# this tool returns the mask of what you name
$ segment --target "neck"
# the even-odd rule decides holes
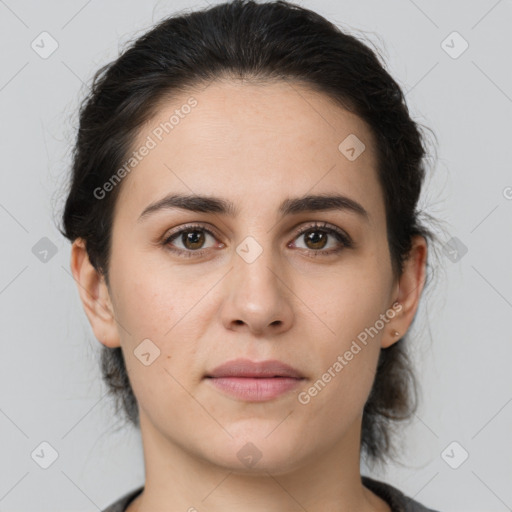
[[[239,511],[242,507],[245,512],[296,512],[306,510],[310,512],[347,512],[355,510],[362,512],[390,512],[390,506],[362,485],[359,466],[360,420],[339,444],[300,462],[296,467],[286,468],[266,465],[263,457],[253,468],[242,471],[239,464],[221,466],[174,442],[157,431],[141,410],[140,424],[143,444],[146,476],[144,491],[127,507],[127,512],[146,512],[162,510],[170,510],[222,512]]]

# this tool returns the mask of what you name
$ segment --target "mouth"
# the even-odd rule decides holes
[[[228,395],[242,401],[251,402],[260,402],[272,400],[298,387],[302,379],[298,379],[286,377],[257,378],[245,377],[208,377],[209,380],[215,388]]]
[[[206,377],[215,378],[231,377],[260,378],[284,377],[289,378],[300,379],[304,377],[298,370],[283,362],[276,360],[268,360],[259,362],[255,362],[248,359],[234,359],[223,364],[217,367],[206,375]]]
[[[223,364],[205,375],[205,379],[209,382],[218,390],[232,397],[242,401],[257,402],[272,400],[298,387],[305,378],[298,370],[278,360],[270,360],[259,362],[254,362],[247,359],[236,359]]]

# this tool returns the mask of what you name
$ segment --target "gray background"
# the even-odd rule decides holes
[[[413,327],[415,360],[422,385],[422,403],[416,415],[401,437],[404,452],[401,462],[371,474],[389,482],[428,506],[446,511],[512,511],[512,392],[510,366],[512,359],[511,326],[512,291],[510,269],[512,246],[512,151],[510,121],[512,114],[512,1],[340,0],[304,0],[299,2],[379,47],[389,70],[404,89],[413,118],[433,129],[438,138],[438,149],[421,203],[425,210],[443,220],[444,228],[438,232],[443,244],[455,236],[467,249],[467,254],[440,251],[433,263],[438,278],[427,290]],[[2,237],[0,295],[2,354],[0,361],[0,511],[97,511],[144,481],[143,462],[138,431],[120,427],[101,381],[97,359],[99,346],[86,320],[69,267],[70,246],[54,227],[62,207],[79,101],[85,94],[94,70],[117,56],[119,47],[161,18],[182,9],[206,6],[205,1],[46,1],[0,0],[0,36],[3,50],[0,71],[1,144],[0,222]],[[45,470],[30,456],[45,440],[58,452],[58,459]],[[44,30],[59,44],[56,52],[44,59],[30,47]],[[41,252],[49,245],[46,236],[55,246],[56,254]],[[466,40],[470,47],[454,59]],[[463,450],[470,455],[461,465]]]

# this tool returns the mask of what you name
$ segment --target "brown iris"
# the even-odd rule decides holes
[[[205,235],[203,231],[197,230],[193,230],[182,233],[182,239],[183,243],[186,248],[191,250],[195,249],[199,249],[203,244],[205,240]]]
[[[306,242],[310,242],[314,245],[313,249],[321,249],[325,246],[328,234],[320,231],[311,231],[304,233],[304,235]]]

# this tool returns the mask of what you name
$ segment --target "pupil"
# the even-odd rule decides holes
[[[204,238],[204,234],[202,232],[198,231],[191,231],[183,235],[186,237],[184,243],[185,246],[190,249],[195,249],[201,246]],[[192,247],[189,245],[192,244]]]
[[[317,248],[322,248],[325,244],[326,234],[318,231],[311,231],[307,236],[307,240],[312,242],[315,245],[320,245],[320,247],[314,247]]]

